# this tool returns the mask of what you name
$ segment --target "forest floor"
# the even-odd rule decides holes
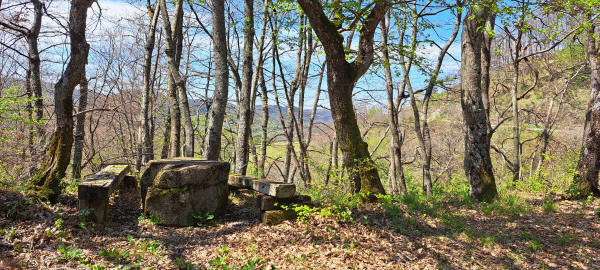
[[[62,196],[59,204],[49,205],[40,203],[18,192],[0,189],[0,268],[29,269],[242,269],[320,269],[541,269],[600,269],[600,219],[598,215],[599,200],[544,202],[538,198],[511,197],[502,204],[463,204],[450,201],[443,203],[432,203],[411,199],[359,205],[351,210],[351,218],[327,214],[312,214],[307,219],[268,226],[260,223],[255,208],[253,194],[249,192],[238,192],[231,195],[226,215],[197,227],[183,228],[162,227],[140,216],[139,196],[136,192],[122,193],[113,197],[111,215],[106,225],[82,222],[78,216],[76,196]]]

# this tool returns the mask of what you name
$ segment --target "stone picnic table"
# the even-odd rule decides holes
[[[198,222],[197,217],[208,214],[215,215],[222,215],[226,208],[230,188],[237,189],[248,189],[258,192],[256,205],[260,212],[262,222],[271,225],[277,224],[283,221],[295,218],[295,212],[290,209],[284,209],[280,206],[287,204],[310,204],[310,197],[296,195],[296,188],[294,184],[271,181],[234,174],[229,175],[230,164],[226,162],[212,161],[193,158],[170,158],[172,159],[153,160],[148,163],[142,171],[139,183],[142,208],[145,215],[153,217],[160,225],[173,226],[193,226]],[[109,198],[114,190],[126,183],[126,186],[137,186],[134,176],[126,176],[130,169],[130,165],[109,165],[99,172],[87,178],[79,187],[80,211],[91,210],[94,218],[98,223],[102,223],[106,220]]]

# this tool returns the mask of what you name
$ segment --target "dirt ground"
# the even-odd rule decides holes
[[[63,196],[57,205],[46,205],[15,191],[0,190],[0,269],[227,269],[224,265],[237,269],[254,265],[259,269],[546,269],[600,269],[600,219],[597,215],[598,202],[555,201],[556,211],[549,214],[543,212],[539,201],[531,200],[532,208],[523,214],[484,213],[477,208],[447,204],[434,213],[412,209],[405,205],[398,205],[399,212],[395,214],[385,211],[381,204],[366,204],[352,210],[353,221],[342,222],[334,218],[315,215],[304,221],[287,221],[277,226],[266,226],[259,222],[252,192],[232,193],[226,215],[199,227],[181,228],[164,227],[156,225],[150,220],[142,218],[138,194],[134,191],[113,196],[109,221],[106,225],[82,222],[77,213],[77,199],[73,196]]]

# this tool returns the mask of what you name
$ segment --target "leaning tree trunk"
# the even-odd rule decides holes
[[[229,75],[227,59],[227,46],[225,26],[224,1],[217,0],[213,0],[212,17],[212,23],[214,51],[215,75],[215,89],[213,103],[210,109],[210,115],[208,127],[206,135],[204,153],[205,158],[211,160],[218,160],[221,148],[221,136],[227,103],[228,93]]]
[[[298,0],[299,4],[308,17],[311,25],[324,47],[326,55],[328,88],[331,111],[338,141],[343,155],[343,165],[349,176],[349,180],[354,184],[353,191],[365,194],[385,194],[378,172],[376,164],[371,158],[367,143],[362,140],[355,113],[352,99],[354,86],[358,80],[368,69],[373,61],[374,54],[373,39],[376,28],[391,6],[390,1],[375,1],[370,13],[365,18],[361,26],[358,52],[354,61],[350,63],[346,59],[343,36],[339,34],[337,25],[327,18],[321,3],[316,0]]]
[[[79,90],[80,95],[79,96],[78,113],[76,117],[76,121],[75,131],[73,152],[72,167],[72,178],[77,179],[81,178],[81,173],[83,150],[85,134],[85,120],[86,116],[85,111],[87,107],[88,89],[88,82],[84,75],[80,83]]]
[[[574,184],[578,190],[577,196],[585,196],[592,194],[596,196],[600,196],[600,192],[598,180],[598,174],[600,170],[600,43],[596,38],[600,33],[600,25],[595,21],[588,30],[588,38],[586,46],[588,57],[588,64],[591,70],[590,81],[590,86],[591,94],[586,115],[586,119],[584,131],[583,145],[579,162],[577,168],[577,173],[574,177]]]
[[[497,192],[490,155],[490,142],[488,134],[488,126],[486,112],[482,98],[481,79],[481,46],[484,32],[482,30],[486,19],[489,14],[489,8],[473,4],[464,20],[461,38],[462,51],[461,56],[461,105],[463,113],[463,120],[465,127],[465,135],[464,139],[465,147],[464,168],[466,177],[469,181],[471,196],[478,200],[490,201],[497,196]]]
[[[60,181],[64,176],[70,160],[72,143],[73,143],[73,100],[72,96],[74,88],[79,84],[83,77],[89,49],[85,34],[86,26],[87,10],[92,4],[94,0],[72,0],[69,19],[69,34],[71,42],[70,47],[70,59],[65,70],[55,86],[54,93],[56,126],[52,136],[48,150],[38,172],[32,179],[32,183],[37,187],[40,198],[49,200],[54,203],[60,193]]]
[[[244,39],[242,71],[242,84],[240,96],[239,110],[239,114],[237,134],[235,152],[236,150],[236,155],[234,173],[245,175],[248,163],[249,149],[249,140],[251,129],[251,120],[253,112],[251,108],[251,95],[253,68],[253,46],[255,29],[254,31],[254,8],[253,10],[254,0],[244,0],[244,7],[245,20],[244,25]]]
[[[155,45],[156,29],[158,22],[160,6],[157,2],[153,11],[149,8],[151,19],[150,25],[146,37],[143,72],[143,85],[141,119],[142,123],[139,132],[139,139],[140,143],[138,151],[139,151],[139,155],[140,165],[146,164],[146,163],[154,158],[154,152],[152,146],[150,124],[151,120],[150,109],[150,102],[152,95],[152,80],[151,76],[152,62],[152,55]]]

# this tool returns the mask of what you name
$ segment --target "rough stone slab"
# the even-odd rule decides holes
[[[234,187],[251,189],[264,194],[278,198],[289,198],[295,195],[296,188],[294,184],[285,183],[268,181],[264,179],[260,179],[239,175],[230,175],[228,180],[228,184]]]
[[[267,195],[261,194],[257,196],[257,206],[261,211],[276,210],[282,210],[281,205],[290,205],[294,204],[301,205],[311,205],[311,197],[307,195],[298,195],[288,198],[278,198]]]
[[[291,210],[271,210],[267,211],[263,211],[261,215],[261,220],[263,224],[270,225],[270,226],[279,224],[286,220],[293,220],[297,218],[297,215],[295,211]]]
[[[230,167],[229,163],[196,159],[179,159],[175,159],[151,161],[146,168],[140,182],[144,208],[144,213],[157,219],[159,224],[170,226],[193,226],[197,221],[193,216],[207,214],[221,215],[224,211],[227,204],[229,190],[227,180]]]
[[[147,163],[143,170],[142,176],[140,178],[140,189],[142,201],[142,204],[145,208],[145,201],[147,193],[149,187],[153,185],[154,180],[162,169],[168,166],[183,166],[183,167],[195,164],[200,164],[205,166],[216,165],[223,166],[227,166],[227,172],[229,169],[229,163],[215,161],[211,161],[194,158],[185,158],[175,158],[156,160],[152,160]]]
[[[255,178],[249,177],[242,175],[234,174],[230,174],[228,180],[228,185],[229,185],[233,187],[240,188],[251,189],[253,180],[254,181],[259,179]]]
[[[78,187],[79,211],[90,211],[93,215],[91,216],[96,222],[103,223],[107,215],[109,197],[114,190],[123,180],[130,169],[130,165],[109,165],[96,174],[86,177],[85,179]]]
[[[273,182],[262,180],[253,181],[252,189],[261,193],[272,196],[278,198],[289,198],[294,196],[296,189],[295,185],[286,183],[277,182]]]

